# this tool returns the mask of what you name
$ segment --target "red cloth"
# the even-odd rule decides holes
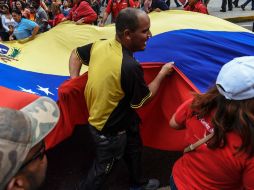
[[[191,96],[190,91],[196,90],[186,78],[181,77],[181,74],[179,70],[164,80],[157,95],[154,100],[150,102],[138,111],[142,120],[141,131],[144,145],[158,149],[169,150],[182,150],[183,146],[182,138],[184,134],[184,131],[175,131],[169,127],[169,119],[178,106],[185,100]],[[87,123],[88,115],[84,95],[84,90],[87,79],[87,73],[75,79],[68,80],[59,87],[59,99],[58,103],[61,111],[61,118],[57,128],[47,137],[47,142],[50,147],[52,147],[71,135],[75,125]],[[142,64],[144,71],[145,79],[147,83],[151,82],[160,70],[162,64],[155,63],[153,64]]]
[[[0,86],[0,96],[1,94],[0,103],[0,107],[6,107],[14,109],[20,109],[22,108],[33,101],[35,100],[40,96],[32,94],[19,91],[13,90]]]
[[[192,7],[189,5],[184,8],[185,11],[200,12],[198,13],[208,14],[208,11],[206,6],[200,1],[199,1]]]
[[[119,2],[116,0],[109,0],[108,4],[105,11],[109,14],[112,12],[112,19],[114,22],[116,18],[121,10],[128,7],[135,7],[135,4],[133,0],[120,0],[120,2]]]
[[[207,148],[205,143],[192,152],[185,153],[175,164],[173,168],[173,177],[176,185],[179,190],[188,190],[192,189],[201,190],[213,190],[217,189],[240,190],[244,187],[247,189],[254,189],[254,157],[248,160],[246,154],[241,154],[234,157],[235,147],[239,147],[241,141],[240,136],[233,132],[231,132],[226,135],[228,145],[226,147],[213,150]],[[192,111],[190,108],[191,101],[186,101],[183,105],[179,107],[174,118],[178,124],[186,126],[185,138],[181,138],[188,145],[192,144],[203,138],[205,134],[209,134],[208,131],[196,117],[191,115]],[[211,116],[208,116],[203,119],[212,127],[211,122]]]
[[[142,108],[137,111],[142,119],[141,132],[144,144],[144,145],[155,148],[165,150],[182,150],[184,146],[183,136],[184,138],[184,131],[178,131],[174,130],[169,127],[169,120],[176,109],[183,101],[191,97],[190,91],[198,91],[179,70],[175,68],[177,70],[173,74],[165,79],[162,84],[156,97]],[[87,72],[85,74],[75,79],[65,81],[59,88],[58,92],[59,94],[59,99],[58,103],[61,113],[59,121],[54,129],[46,138],[46,144],[47,148],[51,148],[65,139],[71,136],[75,126],[80,124],[83,125],[87,123],[88,115],[84,95],[84,90],[87,79]],[[12,90],[1,87],[0,90],[1,97],[0,102],[0,106],[11,107],[11,108],[20,109],[37,98],[38,96],[22,92]],[[148,83],[152,81],[158,73],[162,65],[158,63],[142,64],[142,65],[146,82]]]
[[[70,11],[69,15],[67,17],[68,20],[71,20],[76,22],[82,18],[84,18],[84,23],[89,24],[91,24],[96,21],[97,17],[97,15],[96,13],[92,8],[88,2],[84,1],[83,1],[78,5],[79,4],[75,4],[73,8]]]
[[[61,116],[58,123],[56,128],[47,136],[46,141],[49,148],[54,147],[54,146],[70,136],[71,136],[75,126],[80,124],[80,125],[88,123],[88,113],[84,96],[84,92],[85,86],[87,79],[87,74],[86,74],[74,79],[65,81],[59,88],[58,91],[59,100],[58,103],[61,114]]]

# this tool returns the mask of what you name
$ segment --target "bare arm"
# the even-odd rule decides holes
[[[176,129],[181,129],[185,127],[180,125],[175,121],[175,115],[174,113],[169,122],[170,127]]]
[[[47,6],[44,1],[41,1],[41,5],[44,10],[48,13],[48,11],[49,11]]]
[[[35,35],[37,34],[39,30],[39,26],[37,26],[39,25],[35,26],[32,32],[32,36],[31,34],[30,39],[34,39]]]
[[[160,85],[163,79],[173,71],[173,65],[174,63],[172,62],[170,62],[164,65],[163,66],[158,74],[155,78],[148,86],[149,89],[151,93],[151,95],[150,99],[151,99],[156,95]]]
[[[76,49],[74,49],[71,54],[69,61],[69,68],[70,78],[72,79],[78,77],[80,74],[80,70],[82,66],[82,63],[76,53]]]

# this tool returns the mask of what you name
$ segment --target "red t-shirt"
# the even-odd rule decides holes
[[[53,27],[57,25],[58,24],[63,20],[64,16],[61,12],[60,14],[55,15],[54,19],[53,20],[49,20],[48,23]]]
[[[112,21],[115,22],[115,20],[121,10],[128,7],[135,7],[135,4],[133,0],[120,0],[118,3],[118,0],[109,0],[108,4],[106,8],[106,11],[109,15],[112,11]]]
[[[74,6],[70,11],[69,15],[67,17],[68,20],[77,21],[81,19],[82,18],[84,18],[84,23],[89,24],[91,24],[96,21],[97,17],[97,15],[95,11],[92,8],[88,2],[84,1],[82,1],[79,5],[75,4]]]
[[[194,6],[194,7],[189,6],[189,5],[184,8],[185,11],[200,12],[198,13],[208,14],[208,11],[206,6],[200,1],[198,1]]]
[[[213,150],[210,149],[204,144],[199,147],[194,151],[186,153],[176,162],[173,168],[173,177],[178,190],[193,190],[191,189],[200,190],[242,190],[243,186],[247,190],[254,190],[254,158],[247,159],[247,154],[243,153],[235,155],[235,148],[241,144],[241,139],[235,132],[231,132],[226,135],[228,143],[226,147]],[[196,142],[210,132],[207,129],[196,116],[192,116],[192,111],[190,107],[192,100],[188,100],[178,108],[175,117],[175,119],[178,124],[186,126],[185,142],[189,145]],[[209,125],[212,129],[211,120],[211,116],[203,118]]]
[[[65,18],[63,14],[61,13],[59,14],[57,14],[54,18],[53,22],[53,26],[55,26],[60,23],[63,19],[64,18]]]

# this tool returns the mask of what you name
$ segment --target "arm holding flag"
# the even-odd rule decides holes
[[[32,35],[29,37],[31,40],[35,38],[35,36],[38,32],[39,30],[39,26],[37,24],[37,27],[36,25],[32,31]]]
[[[153,81],[148,85],[148,87],[151,93],[151,95],[150,99],[152,99],[156,94],[159,88],[160,84],[165,77],[170,74],[173,70],[173,68],[174,62],[170,62],[162,66],[161,70],[160,71]]]

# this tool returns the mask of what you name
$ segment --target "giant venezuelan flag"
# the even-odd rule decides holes
[[[254,55],[254,34],[236,25],[212,16],[196,13],[181,11],[166,11],[168,12],[153,13],[149,15],[151,19],[151,29],[153,36],[148,42],[146,50],[135,54],[136,59],[141,63],[145,73],[145,79],[149,83],[158,72],[162,64],[174,60],[176,67],[176,72],[164,81],[156,98],[151,102],[138,111],[143,120],[141,128],[144,144],[151,147],[167,150],[180,150],[186,145],[182,140],[185,131],[175,131],[169,128],[168,120],[180,103],[191,96],[191,91],[204,92],[213,84],[222,65],[236,57],[250,55]],[[19,109],[39,96],[48,96],[58,101],[61,112],[61,118],[56,128],[47,138],[47,146],[51,147],[70,136],[75,125],[87,123],[87,112],[83,95],[87,75],[85,74],[74,80],[68,80],[68,62],[71,50],[76,47],[101,39],[106,39],[114,37],[114,26],[100,28],[95,26],[81,25],[75,25],[71,23],[62,23],[51,30],[38,36],[33,41],[26,43],[13,42],[0,45],[0,105]],[[88,69],[84,66],[84,72]]]

